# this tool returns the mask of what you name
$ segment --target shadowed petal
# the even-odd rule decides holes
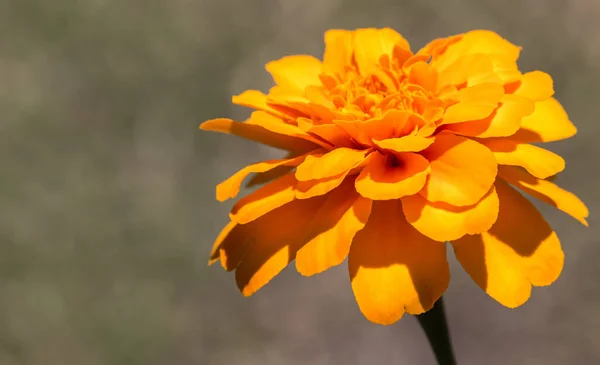
[[[456,257],[475,282],[493,298],[505,306],[512,308],[522,305],[529,298],[532,285],[537,286],[549,285],[557,279],[563,267],[564,257],[558,238],[536,208],[525,198],[502,181],[498,181],[496,186],[500,202],[500,210],[497,222],[489,231],[476,236],[466,236],[453,243]]]
[[[308,233],[309,240],[298,252],[296,258],[296,269],[303,275],[309,276],[319,273],[342,263],[347,256],[355,234],[364,227],[370,214],[372,202],[368,199],[364,198],[357,194],[354,188],[352,179],[347,179],[340,187],[329,194],[320,210],[312,213],[313,217]]]
[[[431,309],[447,288],[449,280],[449,270],[446,258],[446,246],[431,240],[419,233],[404,220],[400,202],[396,200],[374,202],[367,226],[357,233],[351,246],[348,263],[352,287],[358,306],[367,319],[378,324],[389,325],[399,320],[405,311],[411,314],[419,314]]]
[[[498,171],[498,176],[530,195],[570,215],[584,225],[588,226],[586,219],[589,214],[589,210],[581,200],[572,193],[561,188],[548,180],[538,179],[530,175],[525,171],[517,167],[505,166],[499,166]]]

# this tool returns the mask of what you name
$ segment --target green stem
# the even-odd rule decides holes
[[[424,331],[433,350],[436,358],[439,365],[456,365],[456,361],[453,352],[447,323],[444,310],[443,301],[441,297],[435,304],[432,309],[422,314],[417,316],[420,325]]]

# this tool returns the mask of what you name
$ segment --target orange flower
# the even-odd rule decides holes
[[[303,275],[313,275],[342,263],[348,257],[350,280],[360,310],[372,322],[391,325],[405,313],[418,314],[430,309],[448,287],[449,275],[445,242],[450,242],[459,261],[475,282],[493,298],[511,309],[522,304],[530,297],[531,287],[549,285],[560,275],[564,258],[558,238],[543,217],[514,187],[558,208],[586,225],[587,207],[576,197],[548,180],[566,167],[562,157],[530,143],[563,140],[577,133],[559,102],[553,98],[552,77],[540,70],[521,74],[516,63],[521,49],[492,32],[480,30],[435,40],[414,54],[405,39],[392,29],[359,29],[355,31],[331,30],[325,33],[326,50],[322,61],[310,56],[288,56],[266,65],[276,84],[267,95],[252,89],[232,98],[234,103],[256,109],[245,123],[219,118],[202,123],[201,129],[232,134],[289,151],[288,157],[247,166],[216,187],[218,201],[235,198],[245,177],[255,174],[249,184],[267,183],[259,189],[236,202],[230,214],[231,221],[215,241],[210,263],[220,259],[225,270],[235,270],[236,283],[246,297],[257,291],[295,259],[296,269]]]

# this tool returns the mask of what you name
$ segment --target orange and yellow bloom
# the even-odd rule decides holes
[[[218,201],[237,197],[244,179],[254,173],[250,184],[266,184],[238,201],[230,212],[230,222],[219,235],[212,250],[211,263],[219,259],[226,270],[235,270],[236,282],[244,295],[252,295],[294,260],[299,273],[312,276],[348,259],[350,280],[360,310],[371,322],[393,324],[405,313],[418,314],[430,309],[448,287],[449,271],[446,255],[446,241],[452,244],[456,257],[475,282],[493,298],[509,308],[521,305],[530,297],[531,287],[549,285],[558,278],[563,266],[564,256],[557,235],[521,191],[558,208],[586,225],[587,208],[577,197],[548,180],[566,167],[561,156],[531,143],[558,141],[575,135],[576,129],[555,97],[551,76],[539,71],[521,73],[516,64],[521,49],[492,32],[479,30],[434,41],[414,54],[405,39],[392,29],[359,29],[354,31],[336,30],[326,31],[324,61],[310,56],[288,56],[266,65],[276,84],[266,95],[253,89],[232,98],[234,103],[256,109],[245,123],[219,118],[202,123],[201,129],[232,134],[289,151],[285,159],[260,162],[246,167],[216,187]]]

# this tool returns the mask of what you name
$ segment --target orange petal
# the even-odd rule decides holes
[[[254,111],[251,115],[250,119],[244,124],[256,125],[277,134],[301,138],[309,141],[326,148],[330,148],[330,145],[315,137],[303,131],[297,126],[286,123],[281,119],[263,111]]]
[[[494,112],[484,119],[454,124],[447,125],[445,129],[461,135],[481,138],[510,136],[516,133],[520,127],[522,118],[523,118],[533,113],[535,107],[533,102],[526,98],[518,95],[506,94],[501,97],[500,104]]]
[[[296,178],[300,181],[316,180],[335,176],[351,169],[356,165],[363,161],[368,151],[366,150],[358,150],[347,148],[337,148],[321,156],[312,155],[307,157],[302,164],[297,167],[296,174]]]
[[[321,179],[304,181],[299,181],[296,187],[296,199],[306,199],[326,194],[339,186],[349,174],[351,170],[348,170],[334,176]]]
[[[222,244],[224,240],[235,227],[237,223],[230,221],[222,230],[217,237],[214,243],[211,251],[210,258],[208,264],[209,266],[220,259],[220,251]]]
[[[275,133],[266,129],[261,126],[246,123],[236,122],[232,120],[223,118],[219,118],[207,121],[200,125],[201,130],[211,131],[236,135],[243,138],[252,140],[272,147],[294,151],[309,151],[319,147],[316,144],[304,139],[286,135]]]
[[[534,206],[524,197],[504,183],[499,181],[496,186],[500,201],[500,209],[497,222],[489,231],[476,236],[467,236],[453,243],[454,250],[458,260],[474,281],[493,298],[505,306],[512,308],[520,306],[529,299],[532,283],[535,287],[549,285],[557,279],[563,267],[564,257],[558,237]]]
[[[486,83],[473,86],[467,87],[459,91],[457,95],[459,102],[447,108],[440,124],[451,124],[482,119],[488,117],[497,107],[504,93],[504,89],[500,84],[494,83]]]
[[[482,197],[488,193],[496,177],[497,171],[497,164],[494,156],[488,148],[479,143],[463,137],[443,133],[436,136],[435,142],[421,154],[430,161],[431,172],[427,183],[421,193],[429,202],[444,202],[458,207],[472,205],[478,202]]]
[[[351,64],[352,54],[353,32],[345,30],[340,30],[336,29],[326,31],[324,36],[325,46],[323,61],[324,66],[330,71],[343,74],[346,68]]]
[[[237,242],[231,244],[243,245],[247,247],[237,267],[235,275],[237,285],[245,296],[251,295],[261,288],[286,267],[295,257],[296,253],[307,241],[305,230],[309,226],[315,211],[319,210],[324,201],[323,196],[314,199],[298,200],[277,209],[246,225],[241,226],[240,233],[246,233],[236,235]]]
[[[377,152],[372,155],[369,162],[357,178],[355,185],[356,189],[363,197],[375,200],[382,200],[397,199],[409,195],[418,193],[424,186],[429,172],[429,163],[425,158],[417,154],[411,153],[403,153],[393,157],[381,155]],[[394,160],[392,163],[390,158]]]
[[[466,83],[467,87],[487,83],[493,83],[500,84],[502,80],[495,73],[491,57],[484,54],[478,53],[476,54],[468,54],[461,56],[453,63],[442,69],[438,68],[439,76],[439,81],[437,85],[438,90],[448,85],[461,85]]]
[[[403,211],[408,222],[420,232],[430,238],[437,241],[444,242],[458,239],[467,234],[471,235],[487,231],[493,225],[497,218],[498,212],[498,197],[493,186],[485,197],[483,197],[477,204],[466,207],[456,207],[442,202],[434,203],[428,202],[424,197],[419,194],[402,198]]]
[[[232,103],[235,104],[267,112],[275,116],[283,118],[295,118],[299,115],[294,109],[284,108],[269,104],[267,95],[257,90],[247,90],[240,94],[232,97]]]
[[[311,85],[322,85],[319,76],[322,70],[322,65],[321,61],[312,56],[306,55],[296,55],[292,56],[286,56],[278,60],[267,63],[266,69],[272,76],[277,85],[291,91],[303,94],[305,89]]]
[[[447,67],[457,60],[461,56],[469,54],[483,54],[496,57],[498,55],[505,58],[510,61],[514,62],[518,59],[520,52],[520,48],[504,39],[496,33],[488,30],[473,30],[462,35],[459,40],[455,41],[447,46],[443,52],[432,59],[431,64],[438,69],[443,69]]]
[[[418,152],[423,150],[429,147],[435,140],[435,138],[430,138],[422,137],[414,135],[408,135],[398,138],[393,138],[377,141],[379,140],[373,140],[373,143],[379,147],[386,150],[400,153],[401,152]]]
[[[447,288],[449,281],[449,270],[446,258],[446,246],[433,241],[422,235],[406,222],[401,211],[400,201],[396,200],[374,202],[366,227],[357,233],[351,246],[348,264],[352,287],[358,306],[365,317],[376,324],[389,325],[399,320],[405,311],[411,314],[419,314],[431,309]]]
[[[553,206],[562,211],[570,215],[586,226],[588,226],[586,219],[589,214],[589,210],[582,201],[573,194],[559,187],[550,181],[536,178],[528,174],[527,172],[516,167],[506,166],[498,166],[498,174],[500,177],[521,190],[542,201]]]
[[[349,135],[341,128],[334,124],[323,124],[321,125],[311,125],[306,131],[311,134],[315,135],[328,142],[333,146],[340,147],[353,147],[354,145]]]
[[[391,55],[395,46],[399,46],[405,49],[410,49],[408,42],[398,33],[394,30],[389,28],[378,29],[372,28],[365,28],[363,29],[357,29],[354,33],[354,57],[359,70],[361,74],[365,75],[378,65],[381,56],[385,54]]]
[[[245,187],[251,187],[264,184],[274,180],[281,177],[286,174],[295,169],[295,166],[289,166],[283,165],[270,170],[263,172],[254,174],[247,183]]]
[[[222,202],[228,199],[234,198],[238,195],[241,185],[246,177],[252,173],[263,173],[282,166],[297,166],[305,159],[308,154],[306,154],[294,158],[288,159],[266,161],[247,166],[236,173],[216,187],[216,199]]]
[[[550,75],[544,72],[538,71],[532,71],[524,74],[519,86],[513,94],[522,96],[534,101],[543,101],[549,99],[554,94],[553,81]]]
[[[562,157],[554,153],[543,148],[528,144],[519,144],[511,140],[505,139],[489,139],[479,141],[489,148],[496,158],[499,165],[504,165],[519,166],[525,168],[529,173],[538,178],[545,179],[551,176],[555,175],[564,170],[565,166],[565,162]]]
[[[368,137],[363,139],[360,134],[355,137],[356,133],[351,135],[358,141],[369,145],[372,139],[382,140],[399,136],[404,136],[410,134],[416,129],[425,125],[425,121],[419,116],[403,110],[389,110],[380,117],[374,118],[364,121],[359,121],[353,122],[356,127]]]
[[[233,207],[230,214],[230,219],[240,224],[245,224],[254,220],[273,210],[295,200],[295,188],[297,181],[292,172],[263,186],[256,191],[240,199]]]
[[[308,233],[309,241],[298,252],[296,258],[296,267],[299,273],[308,276],[319,273],[342,263],[348,255],[351,243],[356,233],[362,229],[366,223],[370,214],[372,202],[358,195],[354,189],[352,180],[348,179],[337,189],[327,196],[326,201],[319,211],[311,212],[313,218]]]
[[[569,138],[573,136],[577,133],[577,129],[569,119],[564,109],[555,98],[551,98],[544,101],[536,102],[534,112],[521,120],[521,128],[511,139],[524,143],[549,142],[561,140]]]
[[[430,91],[435,92],[438,82],[438,75],[436,71],[430,65],[425,62],[415,62],[410,68],[408,79],[410,83],[422,86],[426,90]]]

